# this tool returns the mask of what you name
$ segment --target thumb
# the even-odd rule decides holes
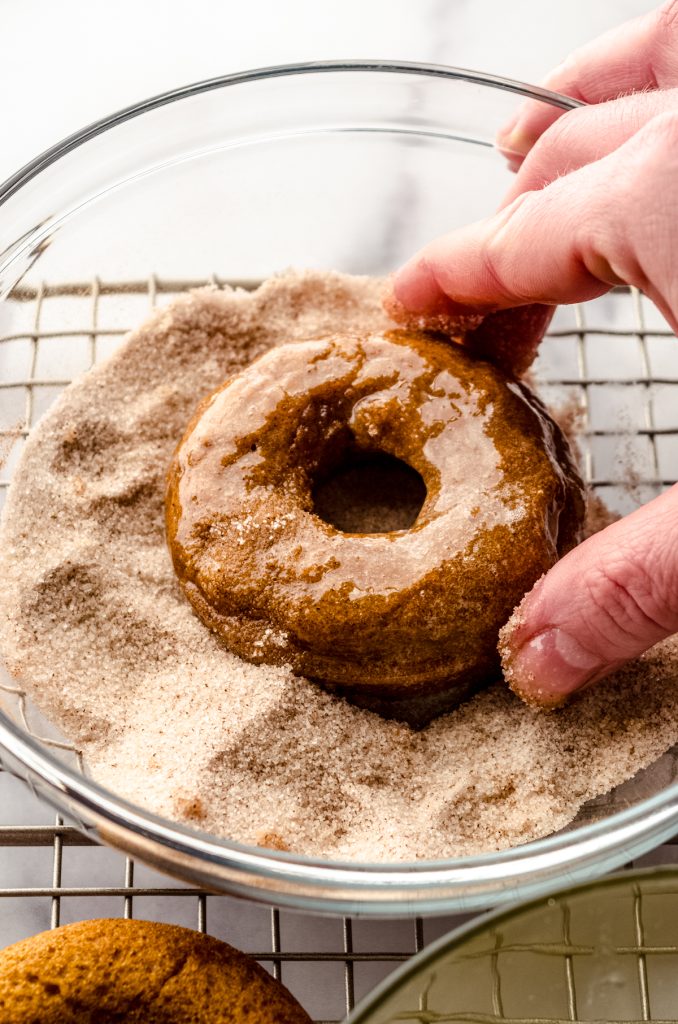
[[[567,554],[535,585],[500,633],[500,650],[505,677],[512,689],[528,703],[546,707],[562,704],[570,694],[597,680],[678,630],[678,484],[673,488],[634,513],[601,531]]]

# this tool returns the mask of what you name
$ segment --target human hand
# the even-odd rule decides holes
[[[600,104],[627,95],[678,87],[678,2],[671,0],[657,9],[614,28],[574,52],[544,79],[541,86],[589,104]],[[563,111],[540,102],[528,101],[522,105],[501,131],[498,143],[505,150],[515,168],[551,125],[562,115]]]
[[[569,60],[549,78],[548,85],[601,104],[557,116],[527,104],[506,134],[527,153],[506,206],[492,217],[449,234],[426,247],[394,276],[391,307],[411,317],[468,317],[472,311],[500,311],[506,325],[512,323],[511,307],[581,301],[600,295],[617,283],[636,284],[657,304],[676,331],[678,321],[678,3],[673,3],[604,37]],[[678,485],[638,511],[591,538],[567,555],[533,588],[502,632],[501,650],[506,679],[529,702],[552,707],[678,630]],[[605,102],[609,96],[637,88],[653,90]],[[525,351],[514,344],[514,366],[525,364]],[[484,345],[492,350],[492,317],[488,317]],[[527,336],[526,348],[534,347],[535,336]]]

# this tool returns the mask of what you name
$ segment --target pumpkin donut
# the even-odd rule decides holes
[[[177,926],[137,920],[103,919],[76,923],[36,935],[0,951],[0,1021],[16,1024],[90,1024],[95,1021],[118,1021],[163,1024],[311,1024],[311,1020],[291,994],[252,959],[215,938]]]
[[[578,540],[584,510],[583,487],[562,432],[527,387],[453,343],[423,332],[395,330],[363,336],[333,336],[280,346],[267,352],[201,403],[177,449],[169,472],[166,509],[167,537],[178,579],[199,617],[238,655],[249,661],[283,664],[366,707],[419,726],[501,674],[496,650],[498,630],[534,582]],[[377,453],[400,459],[419,474],[427,492],[422,508],[410,529],[366,534],[343,532],[316,515],[314,499],[318,486],[343,464]]]

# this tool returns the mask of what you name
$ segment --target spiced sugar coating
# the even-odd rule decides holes
[[[291,994],[252,959],[215,938],[177,926],[137,920],[103,919],[76,923],[36,935],[0,951],[0,1020],[20,1024],[81,1024],[94,1021],[112,1020],[148,1024],[312,1024],[309,1017]]]
[[[581,695],[577,702],[550,715],[536,714],[499,682],[419,731],[359,708],[279,666],[251,664],[236,656],[197,618],[176,580],[164,534],[166,470],[198,400],[273,346],[337,332],[371,333],[392,328],[381,308],[379,280],[308,271],[284,273],[252,291],[202,289],[159,309],[124,342],[117,353],[64,391],[26,440],[0,520],[0,654],[28,697],[82,752],[89,772],[102,786],[155,813],[196,826],[205,831],[251,845],[271,845],[273,836],[297,853],[353,862],[408,861],[475,855],[528,842],[565,827],[587,801],[634,777],[678,741],[678,638],[674,638]],[[647,795],[647,787],[676,781],[674,758],[670,755],[659,765],[604,800],[605,813]],[[601,810],[584,806],[578,823],[598,820]],[[606,524],[589,510],[589,532]]]
[[[528,389],[450,342],[420,332],[390,331],[361,335],[338,335],[278,347],[232,378],[200,405],[172,461],[167,492],[167,534],[177,576],[198,615],[236,654],[254,663],[284,664],[367,707],[418,726],[465,699],[476,687],[500,677],[496,649],[498,630],[533,582],[577,541],[584,510],[582,486],[562,433]],[[338,464],[379,452],[398,458],[420,473],[428,493],[411,529],[369,534],[344,533],[315,515],[314,489]]]

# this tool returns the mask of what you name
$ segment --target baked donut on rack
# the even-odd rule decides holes
[[[529,389],[485,361],[472,358],[461,346],[421,331],[395,330],[361,336],[331,336],[274,347],[201,402],[176,451],[169,472],[166,506],[167,537],[177,577],[199,617],[238,655],[249,661],[283,664],[366,708],[420,726],[501,675],[496,648],[498,631],[535,580],[578,540],[584,510],[583,487],[564,435]],[[315,501],[319,486],[341,467],[378,454],[402,461],[420,476],[426,494],[416,520],[406,529],[367,533],[345,532],[318,516]]]
[[[255,960],[216,938],[178,926],[139,920],[105,919],[78,922],[35,935],[0,951],[0,1020],[5,1024],[74,1024],[114,1021],[144,1024],[312,1024],[309,1016],[281,983],[273,979]]]

